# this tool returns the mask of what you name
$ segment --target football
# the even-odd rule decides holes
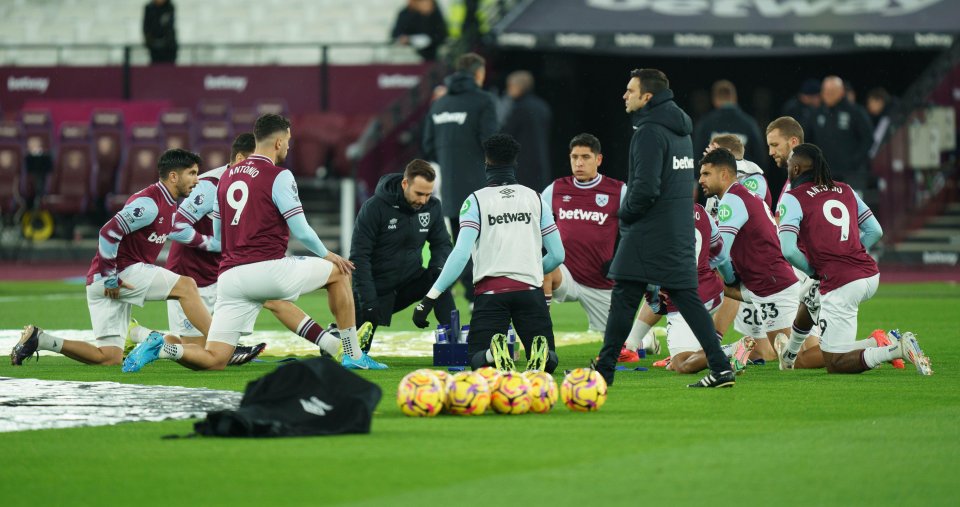
[[[607,384],[601,375],[595,370],[588,368],[577,368],[568,373],[561,384],[560,395],[563,402],[570,410],[584,412],[597,411],[604,405],[607,395]]]
[[[490,391],[486,380],[479,373],[466,371],[455,374],[451,380],[446,398],[445,407],[452,415],[482,415],[490,404]]]
[[[416,372],[431,374],[437,377],[441,384],[443,397],[445,402],[446,395],[449,389],[449,385],[452,377],[447,371],[441,370],[435,370],[426,368],[422,368],[415,371]]]
[[[517,372],[505,372],[500,375],[500,382],[496,389],[491,389],[491,405],[495,412],[502,414],[515,415],[524,414],[530,410],[532,400],[530,395],[531,387],[530,382],[521,374]]]
[[[502,378],[502,374],[495,367],[485,366],[474,371],[483,377],[487,381],[490,392],[492,393],[498,388]]]
[[[530,411],[534,413],[546,413],[551,410],[558,400],[559,396],[559,389],[552,375],[541,371],[524,372],[524,375],[530,383],[530,394],[531,402]]]
[[[429,370],[419,370],[407,374],[400,382],[397,392],[397,404],[405,415],[413,417],[428,417],[437,415],[443,407],[443,402],[445,397],[444,384]]]

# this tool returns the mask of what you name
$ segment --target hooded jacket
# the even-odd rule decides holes
[[[353,232],[350,259],[357,266],[353,276],[354,290],[359,297],[361,304],[376,302],[379,294],[393,292],[405,282],[419,275],[423,268],[422,250],[426,242],[430,243],[430,268],[441,268],[452,250],[452,242],[444,224],[439,200],[432,196],[420,210],[413,209],[403,195],[401,184],[404,175],[397,173],[383,175],[376,186],[375,195],[362,204]]]
[[[611,279],[644,282],[668,288],[681,289],[697,287],[697,266],[694,250],[695,237],[693,214],[694,162],[691,138],[692,120],[674,101],[672,91],[666,90],[653,96],[649,103],[633,115],[634,132],[631,139],[628,166],[627,192],[619,210],[621,239],[609,273]]]
[[[423,145],[424,157],[439,163],[441,170],[441,200],[446,203],[446,216],[456,220],[460,205],[472,192],[485,186],[483,141],[498,131],[494,98],[479,88],[472,75],[461,72],[457,72],[446,78],[447,94],[432,104],[425,122]]]

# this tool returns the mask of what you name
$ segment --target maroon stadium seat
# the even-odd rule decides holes
[[[275,98],[271,99],[262,99],[257,101],[255,105],[255,110],[257,115],[268,114],[274,114],[287,115],[288,112],[286,100],[279,98]]]
[[[23,172],[24,156],[20,124],[13,122],[0,122],[0,214],[8,215],[16,212],[22,202],[21,187]]]
[[[228,163],[231,149],[232,137],[232,128],[231,123],[224,121],[216,120],[218,121],[206,121],[201,124],[198,130],[198,142],[196,151],[203,161],[202,171],[222,166]]]
[[[227,100],[219,99],[207,99],[199,101],[197,108],[197,113],[200,118],[204,120],[230,120],[231,103]]]
[[[122,151],[123,125],[123,116],[121,111],[109,110],[100,110],[92,112],[91,121],[93,132],[92,136],[98,172],[95,179],[95,190],[94,194],[96,199],[101,199],[114,187],[116,180],[116,174],[119,169]]]
[[[238,135],[241,133],[248,132],[252,133],[257,114],[255,110],[250,108],[233,109],[231,116],[231,121],[234,135]]]
[[[47,192],[42,199],[42,206],[55,214],[78,214],[87,212],[92,190],[93,177],[96,173],[95,158],[89,142],[89,128],[86,124],[64,123],[61,129],[61,140],[58,145],[54,159],[54,169],[47,183]]]
[[[332,160],[332,170],[340,176],[346,176],[350,174],[351,170],[351,164],[346,155],[347,149],[350,145],[359,139],[367,127],[373,116],[368,115],[359,115],[349,117],[346,121],[340,139],[333,149]]]
[[[157,161],[163,151],[162,146],[156,142],[132,140],[125,154],[124,161],[118,174],[115,192],[109,195],[107,199],[107,209],[111,212],[115,212],[122,208],[129,196],[153,183],[158,180]]]
[[[167,149],[175,148],[190,149],[193,143],[191,126],[192,122],[192,117],[189,110],[184,108],[174,108],[161,113],[160,118],[160,122],[163,129],[164,143]]]
[[[296,137],[291,149],[293,153],[291,154],[293,170],[296,176],[312,177],[316,176],[316,169],[321,166],[328,166],[333,148],[338,144],[347,121],[343,115],[336,113],[308,113],[297,118]]]

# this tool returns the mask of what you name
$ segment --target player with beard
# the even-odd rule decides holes
[[[251,333],[260,308],[270,300],[295,301],[300,295],[324,288],[328,290],[330,307],[337,321],[342,340],[330,333],[322,333],[318,341],[322,351],[339,355],[340,349],[357,361],[363,356],[357,334],[350,276],[354,265],[333,252],[329,252],[306,221],[292,173],[276,165],[284,161],[288,152],[291,135],[289,120],[277,114],[263,114],[255,123],[256,150],[253,155],[223,173],[219,182],[213,223],[215,236],[221,238],[223,255],[220,263],[215,310],[205,346],[165,342],[162,336],[154,334],[134,349],[124,362],[124,372],[135,372],[156,359],[170,359],[194,370],[213,370],[225,368],[241,335]],[[285,256],[290,232],[318,257]],[[297,329],[320,328],[310,317],[304,316]]]

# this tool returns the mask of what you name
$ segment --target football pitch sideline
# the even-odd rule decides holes
[[[780,372],[775,362],[748,368],[732,390],[693,390],[682,386],[697,379],[650,367],[655,358],[643,359],[647,372],[619,371],[604,407],[597,413],[574,413],[559,405],[546,415],[410,418],[403,416],[395,403],[396,384],[410,370],[431,366],[429,357],[385,357],[372,352],[391,369],[359,373],[382,387],[384,395],[368,435],[254,440],[201,438],[164,440],[165,435],[190,433],[193,420],[129,423],[110,426],[0,433],[3,505],[358,505],[507,504],[546,505],[960,505],[955,471],[960,467],[960,287],[954,284],[882,284],[877,295],[861,307],[858,335],[865,336],[876,327],[915,331],[936,372],[932,377],[919,376],[909,363],[904,371],[887,366],[859,375],[827,375],[821,370]],[[258,362],[220,372],[196,373],[164,360],[150,365],[138,374],[122,374],[119,368],[87,367],[61,357],[45,356],[16,368],[0,362],[0,376],[50,380],[101,381],[242,391],[246,383],[275,369],[274,362]],[[29,322],[50,329],[87,329],[90,325],[81,284],[49,283],[0,283],[0,330],[18,329]],[[556,331],[573,333],[586,328],[586,316],[574,302],[552,306]],[[562,370],[588,364],[600,344],[578,344],[559,348],[561,364],[554,378],[562,380]],[[165,304],[149,304],[133,313],[146,326],[166,328]],[[311,295],[297,302],[320,323],[331,320],[324,297]],[[395,316],[391,331],[414,331],[409,310]],[[279,331],[281,327],[270,314],[262,313],[256,328]],[[731,330],[725,341],[739,338]]]

